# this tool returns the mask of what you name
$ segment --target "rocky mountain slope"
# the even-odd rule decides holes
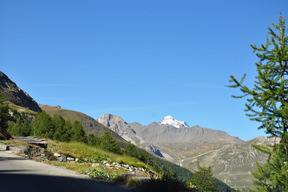
[[[138,123],[133,123],[129,124],[132,129],[135,130],[136,134],[142,138],[145,142],[152,143],[184,143],[188,142],[190,143],[202,141],[216,141],[228,143],[238,143],[243,141],[237,137],[233,137],[223,131],[216,130],[205,128],[198,126],[194,126],[190,128],[186,128],[184,127],[180,128],[180,129],[168,124],[161,124],[154,122],[147,126],[143,126]]]
[[[104,115],[100,117],[97,121],[107,127],[108,127],[116,133],[127,141],[129,141],[134,144],[142,143],[141,142],[141,138],[138,137],[133,129],[120,117],[115,115],[109,114],[104,114]]]
[[[36,101],[32,98],[24,91],[17,86],[13,81],[9,79],[7,75],[0,71],[0,91],[2,92],[5,99],[7,101],[15,105],[22,107],[27,108],[31,110],[36,112],[40,112],[41,110]]]
[[[181,122],[177,120],[173,122],[167,123],[163,123],[163,120],[158,123],[154,122],[146,126],[144,126],[136,122],[132,123],[128,123],[120,117],[112,114],[106,114],[101,116],[97,121],[104,125],[108,127],[127,140],[133,141],[133,142],[138,144],[145,143],[195,143],[205,141],[216,141],[226,143],[239,143],[243,141],[237,137],[230,136],[230,135],[223,131],[216,130],[205,128],[199,126],[195,126],[188,128],[186,123],[179,127],[175,127],[175,122]]]
[[[187,123],[176,120],[172,117],[167,116],[158,123],[154,122],[146,126],[144,126],[136,122],[132,123],[128,123],[120,117],[112,114],[106,114],[99,118],[98,121],[113,130],[121,136],[135,143],[139,146],[159,156],[188,169],[195,170],[198,164],[206,166],[212,166],[214,175],[217,178],[228,184],[232,187],[239,189],[243,189],[248,187],[252,187],[252,178],[251,171],[256,169],[256,160],[261,164],[266,162],[267,156],[251,146],[254,144],[263,145],[276,143],[278,139],[260,137],[245,142],[237,137],[230,136],[227,132],[199,127],[201,126],[186,127]]]

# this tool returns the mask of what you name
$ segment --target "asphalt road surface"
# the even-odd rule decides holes
[[[21,157],[17,156],[9,151],[0,151],[0,192],[67,192],[126,192],[130,190],[122,188],[121,187],[113,183],[92,180],[86,177],[75,172],[61,167],[57,167],[43,163],[38,162]]]

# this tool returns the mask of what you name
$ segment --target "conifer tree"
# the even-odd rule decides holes
[[[30,125],[28,121],[26,121],[20,117],[16,117],[16,122],[11,121],[10,120],[8,124],[9,126],[8,130],[10,134],[12,134],[14,136],[29,136],[31,131]]]
[[[279,24],[272,24],[274,29],[268,27],[268,36],[265,44],[262,44],[259,48],[255,45],[251,45],[256,56],[261,60],[256,64],[258,74],[253,88],[251,89],[243,85],[246,73],[239,82],[234,76],[230,76],[230,82],[235,83],[228,87],[239,88],[244,94],[241,96],[232,96],[238,98],[248,97],[245,110],[250,119],[261,123],[258,129],[264,129],[266,133],[272,136],[280,137],[280,143],[270,147],[257,147],[263,152],[267,153],[269,156],[267,163],[263,166],[258,165],[258,170],[252,173],[257,180],[253,183],[257,185],[257,191],[274,191],[272,192],[288,191],[288,171],[287,167],[288,155],[288,139],[287,135],[288,125],[288,82],[287,78],[288,72],[288,36],[286,36],[286,31],[285,24],[286,20],[280,13]]]
[[[288,71],[288,38],[285,34],[286,31],[285,26],[285,20],[280,14],[279,25],[273,24],[273,26],[279,31],[278,35],[273,29],[269,27],[267,42],[259,47],[255,45],[250,45],[253,49],[260,61],[256,63],[258,75],[256,78],[255,84],[253,90],[243,85],[246,74],[242,77],[241,81],[238,81],[234,76],[230,75],[230,82],[234,82],[235,84],[228,87],[239,88],[245,94],[241,96],[232,96],[236,98],[242,98],[248,96],[246,107],[246,111],[251,120],[257,121],[261,123],[260,129],[265,129],[265,132],[273,136],[282,136],[288,129],[287,119],[288,105],[288,83],[287,79]]]
[[[121,149],[119,145],[114,139],[112,135],[109,131],[106,131],[103,136],[101,140],[101,146],[100,144],[101,148],[102,148],[109,151],[120,154],[121,153]]]
[[[55,128],[51,118],[45,111],[43,111],[39,113],[33,121],[32,120],[31,127],[32,135],[37,136],[42,136],[48,138],[53,138]]]
[[[93,134],[89,134],[87,138],[87,141],[89,145],[96,146],[100,147],[101,143],[101,138],[96,136]]]
[[[201,192],[216,192],[218,191],[215,178],[213,178],[212,169],[211,167],[201,167],[199,164],[197,165],[198,169],[191,178],[189,182],[189,183],[191,187],[195,188]]]
[[[252,192],[261,192],[265,191],[270,192],[284,192],[288,191],[288,162],[288,150],[287,143],[285,142],[280,142],[280,143],[274,146],[267,146],[263,147],[263,145],[260,150],[268,154],[269,155],[267,163],[262,166],[257,163],[258,170],[252,172],[253,176],[258,180],[253,181],[254,185],[257,185],[256,190],[249,190]],[[288,139],[286,135],[282,138]]]
[[[127,145],[125,150],[124,153],[130,156],[134,157],[139,158],[139,152],[137,150],[135,145],[133,145],[130,141]]]
[[[53,135],[53,139],[56,140],[67,142],[70,140],[70,137],[68,136],[66,126],[65,127],[66,122],[62,116],[60,115],[55,115],[52,119],[55,127],[55,131]]]
[[[4,102],[4,99],[1,92],[0,93],[0,139],[8,139],[12,136],[7,132],[8,124],[8,122],[10,118],[9,109],[8,104],[7,106]]]
[[[73,141],[86,142],[87,140],[86,135],[85,137],[85,132],[81,123],[82,122],[76,121],[75,121],[72,126],[72,129],[68,130],[69,134],[70,132],[71,137],[71,141]]]

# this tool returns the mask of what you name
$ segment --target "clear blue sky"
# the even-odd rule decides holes
[[[256,57],[249,45],[265,43],[267,28],[273,23],[278,22],[279,12],[288,17],[288,0],[282,0],[217,0],[152,0],[107,0],[103,1],[89,0],[82,1],[70,0],[33,0],[0,0],[0,70],[5,73],[24,90],[30,94],[38,103],[52,105],[85,113],[96,119],[106,113],[118,114],[128,122],[137,121],[144,125],[161,120],[165,115],[170,115],[179,120],[185,121],[191,126],[196,125],[225,131],[234,136],[238,136],[245,140],[264,135],[264,131],[258,131],[256,123],[249,121],[243,110],[245,101],[230,98],[231,94],[238,94],[238,91],[223,86],[228,84],[229,75],[233,74],[240,78],[244,73],[248,73],[247,84],[251,86],[254,82]]]

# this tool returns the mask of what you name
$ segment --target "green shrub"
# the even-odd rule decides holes
[[[97,153],[94,153],[92,157],[91,157],[93,162],[99,162],[108,160],[110,157],[110,156],[106,154],[102,154],[95,152]]]
[[[140,187],[142,183],[142,181],[140,179],[136,178],[129,178],[126,183],[129,187],[136,188]]]
[[[189,185],[194,187],[200,191],[203,192],[216,192],[218,191],[216,183],[217,181],[213,176],[211,167],[201,167],[198,163],[198,171],[195,172],[193,177],[189,180]]]
[[[112,180],[115,176],[109,174],[105,172],[97,170],[98,169],[91,169],[93,170],[86,171],[85,174],[87,174],[90,178],[103,180],[107,181]]]

